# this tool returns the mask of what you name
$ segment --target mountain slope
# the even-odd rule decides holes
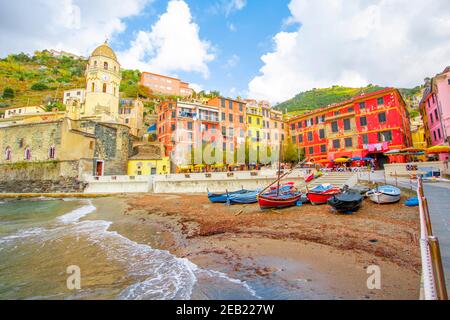
[[[325,107],[331,104],[342,102],[360,94],[374,92],[383,89],[384,87],[371,85],[361,88],[354,88],[338,86],[334,86],[330,88],[325,88],[315,89],[299,93],[293,98],[277,105],[275,109],[294,115],[301,114],[308,111],[320,108]],[[413,109],[415,108],[413,96],[420,94],[422,87],[419,86],[412,89],[399,89],[399,90],[408,106]]]

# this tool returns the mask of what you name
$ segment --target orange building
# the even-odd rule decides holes
[[[157,129],[158,140],[165,145],[166,152],[166,156],[170,156],[176,145],[181,144],[186,146],[188,151],[193,149],[196,141],[208,139],[212,140],[212,137],[220,127],[219,108],[211,106],[207,106],[200,103],[179,101],[164,101],[157,108]]]
[[[247,128],[246,123],[246,103],[243,101],[220,97],[211,98],[207,103],[209,106],[218,107],[220,119],[220,130],[221,130],[224,142],[223,144],[224,150],[231,150],[235,151],[238,146],[244,144],[246,139],[246,132]]]
[[[179,79],[153,73],[143,72],[141,76],[140,84],[147,87],[156,93],[166,95],[170,95],[186,97],[192,96],[193,92],[188,83],[183,82]]]

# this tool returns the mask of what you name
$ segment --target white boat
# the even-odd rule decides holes
[[[379,204],[392,203],[398,202],[400,200],[401,196],[401,192],[399,188],[392,186],[387,185],[385,186],[380,186],[367,192],[366,195],[372,201]]]

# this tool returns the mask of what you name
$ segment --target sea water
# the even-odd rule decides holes
[[[100,215],[92,201],[73,199],[66,200],[50,199],[35,199],[0,203],[0,299],[256,299],[261,298],[250,283],[230,277],[224,273],[200,268],[188,260],[179,258],[166,251],[156,249],[146,244],[139,244],[110,229],[112,221],[98,219]],[[72,274],[67,272],[72,265],[80,269],[80,290],[72,290],[67,280]]]

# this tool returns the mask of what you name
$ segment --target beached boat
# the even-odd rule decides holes
[[[227,201],[227,195],[231,195],[244,194],[253,191],[251,191],[243,189],[238,191],[233,192],[219,193],[212,193],[208,192],[208,196],[209,200],[213,203],[226,203]]]
[[[306,175],[304,178],[306,183],[311,182],[315,177],[314,173],[313,173]]]
[[[260,195],[258,197],[258,202],[261,209],[278,208],[284,208],[288,207],[295,206],[300,199],[302,195],[302,193],[298,191],[293,192],[289,192],[276,194],[277,193],[271,193]]]
[[[390,203],[394,203],[399,201],[401,197],[401,192],[399,188],[393,186],[387,185],[385,186],[380,186],[366,193],[366,196],[370,198],[370,200],[376,203],[381,204]]]
[[[308,194],[307,192],[307,197],[311,203],[312,205],[326,204],[328,199],[329,199],[335,195],[340,193],[342,192],[340,188],[334,187],[333,185],[329,184],[324,184],[317,186],[314,188],[309,190]]]
[[[334,208],[337,212],[354,212],[358,210],[362,205],[363,197],[359,192],[351,191],[346,192],[335,195],[329,199],[328,199],[327,203]]]
[[[250,191],[245,193],[233,194],[228,194],[226,203],[229,205],[238,204],[252,204],[258,202],[258,195],[260,191],[261,190],[257,190],[255,191]]]

